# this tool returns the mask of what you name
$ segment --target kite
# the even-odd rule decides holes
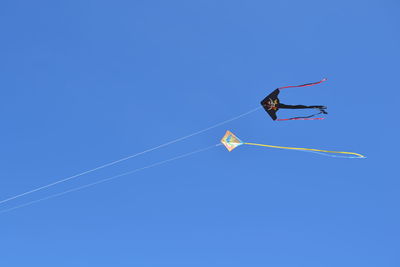
[[[309,152],[311,152],[327,156],[335,157],[350,158],[366,158],[366,157],[360,154],[352,152],[335,151],[331,151],[319,149],[304,148],[292,147],[288,147],[269,145],[253,143],[249,143],[241,141],[238,137],[228,130],[225,134],[221,140],[221,143],[226,147],[228,151],[231,151],[237,147],[243,145],[248,145],[264,147],[281,149],[294,150]]]
[[[320,120],[325,119],[320,117],[318,118],[311,118],[320,114],[329,114],[324,110],[328,107],[320,105],[307,106],[303,105],[287,105],[280,102],[278,95],[282,89],[288,88],[301,87],[312,86],[323,82],[328,79],[325,78],[318,82],[317,82],[300,85],[294,86],[289,86],[281,87],[276,89],[270,94],[264,98],[261,102],[261,104],[265,110],[273,120],[281,121],[294,120]],[[320,113],[316,113],[308,116],[302,117],[296,117],[284,119],[277,119],[276,112],[280,109],[318,109]]]

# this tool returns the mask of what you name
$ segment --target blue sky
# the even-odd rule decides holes
[[[42,191],[2,204],[1,210],[16,206],[217,143],[228,128],[245,141],[277,145],[308,147],[359,152],[368,156],[367,160],[346,160],[323,157],[309,153],[273,150],[243,146],[230,153],[220,147],[89,188],[0,215],[0,266],[286,266],[399,266],[399,183],[396,165],[399,129],[397,113],[399,53],[399,3],[395,1],[143,1],[35,1],[5,0],[0,6],[0,99],[1,137],[0,200],[130,155],[202,129],[257,107],[261,99],[276,87],[313,82],[327,76],[328,81],[318,86],[285,90],[280,99],[287,104],[320,104],[328,106],[329,115],[325,121],[272,122],[262,109],[248,116],[189,139]],[[287,111],[280,111],[282,116],[294,114]]]

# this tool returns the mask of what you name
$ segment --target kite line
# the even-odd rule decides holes
[[[1,214],[21,208],[28,206],[47,200],[84,189],[106,182],[141,171],[143,170],[152,168],[170,162],[185,158],[195,154],[210,150],[221,145],[223,145],[220,143],[210,146],[190,152],[161,161],[139,168],[121,174],[106,178],[102,179],[98,181],[77,187],[58,193],[42,198],[35,200],[13,207],[6,209],[0,211],[0,215]]]
[[[0,204],[2,204],[10,201],[27,195],[36,192],[68,181],[76,178],[96,171],[116,164],[136,157],[147,153],[170,145],[200,134],[223,125],[241,118],[250,114],[260,109],[262,107],[257,107],[246,112],[208,127],[190,134],[170,141],[165,143],[132,155],[116,160],[94,168],[65,178],[34,189],[18,194],[0,201]]]

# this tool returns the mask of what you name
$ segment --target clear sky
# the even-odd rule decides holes
[[[78,266],[272,266],[276,267],[399,266],[400,232],[397,155],[399,130],[398,114],[400,45],[400,3],[395,0],[278,1],[256,0],[153,1],[91,0],[49,1],[5,0],[0,3],[0,117],[1,121],[0,200],[133,154],[205,128],[257,107],[261,99],[277,87],[317,81],[326,76],[330,80],[315,87],[286,89],[280,99],[286,104],[319,104],[328,106],[329,115],[325,121],[273,122],[263,110],[189,139],[42,191],[0,205],[0,211],[217,143],[229,128],[245,141],[277,145],[306,147],[357,152],[369,156],[364,160],[337,159],[306,153],[243,146],[230,153],[220,147],[95,186],[12,211],[0,215],[0,266]],[[298,115],[288,111],[279,111],[283,117]]]

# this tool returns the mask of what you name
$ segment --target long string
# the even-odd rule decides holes
[[[61,196],[70,193],[84,189],[106,182],[141,171],[143,170],[152,168],[169,162],[188,157],[195,154],[209,150],[223,144],[217,144],[215,145],[209,146],[205,148],[200,149],[187,153],[165,160],[157,162],[147,166],[143,167],[117,175],[107,178],[102,179],[98,181],[81,186],[77,187],[55,194],[36,200],[31,201],[23,204],[6,209],[0,211],[0,215],[4,213],[31,205],[40,202]]]
[[[256,111],[262,107],[257,107],[239,115],[206,128],[195,132],[191,134],[175,139],[165,143],[143,151],[120,159],[113,161],[97,167],[68,177],[48,184],[19,194],[13,196],[0,201],[0,204],[2,204],[21,197],[56,185],[76,178],[93,172],[116,164],[136,157],[144,154],[158,149],[184,140],[189,138],[200,134],[228,123],[243,117],[252,113]]]

